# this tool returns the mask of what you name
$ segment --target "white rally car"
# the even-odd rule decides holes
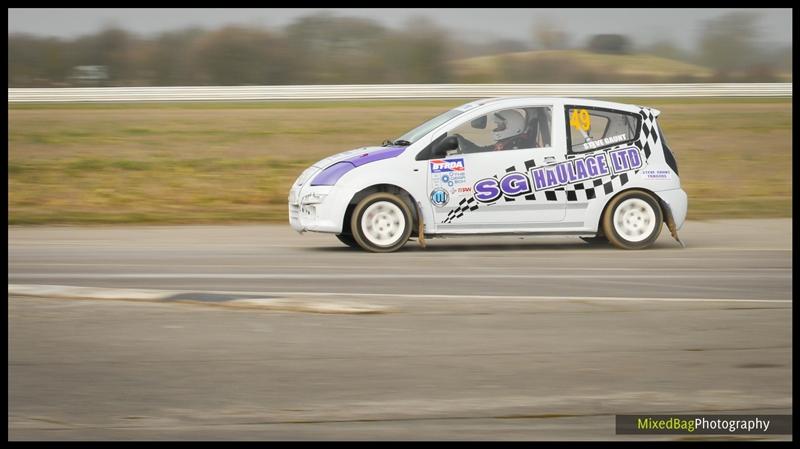
[[[375,252],[394,252],[414,236],[424,246],[425,237],[477,234],[543,234],[576,235],[588,242],[607,242],[624,249],[647,248],[657,239],[665,222],[676,239],[687,212],[687,194],[681,189],[676,161],[657,122],[659,110],[625,104],[570,98],[497,98],[471,102],[441,114],[383,146],[358,148],[318,161],[300,175],[289,192],[289,222],[294,230],[332,233],[347,245]]]

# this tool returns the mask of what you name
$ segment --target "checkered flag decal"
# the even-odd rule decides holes
[[[446,217],[441,223],[449,223],[453,220],[462,216],[468,211],[478,209],[478,205],[476,200],[472,197],[468,198],[463,198],[454,209],[451,210]]]
[[[652,151],[659,143],[659,136],[654,122],[655,118],[650,110],[646,108],[641,108],[639,114],[642,118],[640,138],[637,146],[644,151],[645,160],[649,159]]]
[[[591,200],[603,195],[609,195],[619,190],[629,182],[629,171],[621,174],[615,174],[538,192],[540,199],[543,194],[545,201],[558,201],[557,191],[565,192],[567,202],[574,202]],[[660,138],[655,123],[655,118],[650,109],[642,107],[638,113],[642,119],[639,139],[632,144],[643,152],[645,165],[653,150],[659,148]],[[447,216],[441,223],[445,224],[450,223],[454,220],[461,217],[466,213],[478,209],[481,204],[472,198],[461,199],[458,206],[449,212]],[[506,174],[514,171],[529,173],[530,168],[536,166],[532,159],[524,162],[524,170],[518,170],[516,165],[506,169]],[[514,198],[503,196],[502,201],[509,202],[519,199],[530,201],[536,201],[536,193],[532,193],[522,197]],[[629,146],[629,143],[609,148],[603,151],[611,151]],[[567,155],[568,159],[576,158],[576,155]],[[489,207],[497,202],[485,204]],[[633,171],[635,175],[641,168]]]
[[[591,200],[596,198],[601,195],[607,195],[619,190],[623,186],[629,182],[629,178],[628,173],[623,173],[619,175],[613,175],[568,185],[562,188],[566,193],[566,198],[567,202],[574,202]],[[555,200],[555,195],[553,195],[553,200]]]

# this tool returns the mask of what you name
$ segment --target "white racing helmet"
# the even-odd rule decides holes
[[[494,113],[493,116],[496,126],[493,130],[493,138],[497,141],[507,139],[522,134],[525,125],[524,118],[521,113],[512,109],[510,109]]]

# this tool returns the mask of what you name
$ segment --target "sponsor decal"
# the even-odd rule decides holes
[[[464,161],[461,157],[457,159],[437,160],[430,160],[431,173],[438,173],[461,172],[465,171]]]
[[[479,181],[474,185],[475,192],[474,196],[476,200],[483,202],[492,202],[496,200],[503,194],[510,197],[514,197],[526,194],[531,193],[531,187],[529,179],[525,174],[517,172],[511,172],[502,177],[499,181],[494,178],[486,178]]]
[[[486,178],[480,180],[474,184],[474,188],[475,192],[473,196],[478,201],[486,203],[492,202],[498,199],[502,194],[497,179],[491,178]]]
[[[432,187],[436,189],[441,189],[448,192],[453,197],[463,197],[471,193],[472,188],[465,186],[467,182],[464,159],[463,158],[449,159],[430,160]]]
[[[608,137],[594,141],[589,141],[583,144],[583,149],[594,149],[613,144],[623,142],[626,140],[627,135],[624,133],[622,134]]]
[[[442,183],[448,185],[449,187],[453,187],[455,182],[451,177],[450,175],[443,175],[439,178],[441,182]]]
[[[578,158],[551,165],[534,168],[530,171],[533,182],[534,190],[538,191],[548,189],[603,176],[609,175],[610,171],[605,153],[599,153],[582,158]]]
[[[491,203],[503,196],[514,197],[529,194],[533,191],[540,191],[620,173],[640,168],[643,163],[639,151],[635,146],[616,150],[594,154],[585,157],[572,159],[554,164],[531,168],[528,174],[514,171],[506,174],[501,178],[485,178],[478,181],[474,184],[474,198],[483,203]]]
[[[448,174],[434,175],[433,178],[434,183],[434,187],[443,187],[448,189],[454,192],[459,190],[455,189],[461,184],[466,183],[466,174],[463,172],[453,172]]]
[[[446,189],[440,188],[435,188],[431,193],[430,198],[433,205],[437,207],[443,207],[448,204],[450,196]]]
[[[640,175],[647,179],[656,180],[668,180],[672,179],[672,172],[667,169],[649,169],[640,171]]]
[[[639,150],[634,147],[630,147],[606,152],[610,160],[611,164],[610,164],[615,174],[617,174],[642,167],[642,159]]]

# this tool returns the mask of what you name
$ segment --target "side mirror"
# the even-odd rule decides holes
[[[471,123],[471,127],[477,129],[485,129],[487,122],[487,116],[485,115],[483,116],[475,119],[470,122]]]
[[[446,138],[439,143],[433,148],[432,153],[432,157],[445,157],[448,151],[454,150],[459,148],[457,136],[453,135]]]

